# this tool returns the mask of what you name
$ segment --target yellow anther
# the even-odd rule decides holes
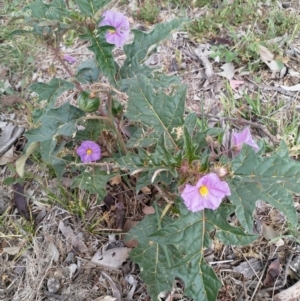
[[[205,197],[206,196],[208,195],[208,188],[204,185],[202,185],[199,189],[199,191],[200,195]]]
[[[89,155],[93,154],[92,153],[92,150],[91,149],[87,149],[86,153]]]

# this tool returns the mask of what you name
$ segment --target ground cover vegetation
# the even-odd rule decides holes
[[[0,195],[1,257],[2,274],[0,295],[3,300],[157,300],[253,300],[256,296],[262,299],[290,300],[297,297],[298,251],[298,201],[300,176],[298,111],[299,89],[299,6],[275,1],[193,1],[123,1],[119,3],[92,0],[14,1],[2,1],[0,36],[0,130],[0,169],[2,191]]]

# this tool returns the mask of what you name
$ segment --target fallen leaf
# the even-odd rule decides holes
[[[244,84],[244,81],[234,80],[229,80],[230,85],[233,90],[236,91],[238,90],[236,89],[238,89],[240,85]]]
[[[107,279],[111,287],[113,293],[113,297],[117,300],[115,301],[120,301],[122,300],[121,295],[121,293],[116,284],[111,278],[111,277],[104,272],[100,273]]]
[[[155,208],[154,210],[153,206],[146,206],[148,205],[144,206],[142,210],[145,215],[147,215],[154,214],[155,212]]]
[[[14,146],[13,146],[1,156],[0,157],[0,166],[2,165],[6,165],[6,164],[14,161],[15,160],[14,155]]]
[[[235,71],[235,67],[234,67],[233,63],[227,63],[223,65],[222,64],[221,68],[223,71],[217,74],[228,79],[229,80],[231,80],[234,76]]]
[[[145,195],[149,195],[151,193],[151,189],[146,186],[142,188],[141,189],[141,190]]]
[[[126,300],[133,300],[133,296],[135,292],[138,282],[132,275],[126,275],[125,278],[126,282],[130,284],[131,286],[131,288],[127,295]]]
[[[287,91],[298,92],[300,91],[300,84],[295,84],[297,85],[289,86],[284,86],[280,85],[281,88]]]
[[[115,201],[113,197],[109,194],[108,194],[104,197],[103,201],[105,204],[108,210],[112,209],[111,208],[115,203]]]
[[[274,296],[274,301],[294,301],[299,300],[300,294],[300,280],[293,285],[287,289],[284,290]]]
[[[274,58],[274,54],[269,51],[265,46],[259,45],[259,52],[260,56],[263,61],[267,61],[269,62],[273,60]]]
[[[122,181],[121,177],[122,176],[118,175],[114,177],[109,181],[111,185],[117,185],[121,183]]]
[[[262,236],[267,240],[271,240],[279,236],[280,236],[280,235],[279,231],[273,229],[272,227],[268,226],[264,223],[263,222],[262,229]]]
[[[279,258],[276,258],[276,259],[272,261],[268,268],[267,274],[265,279],[263,282],[264,286],[267,287],[272,287],[274,284],[277,278],[280,274],[280,263]]]
[[[119,247],[106,250],[107,245],[106,245],[95,253],[90,262],[98,266],[109,269],[119,269],[121,268],[123,263],[128,259],[131,249],[130,249],[126,247]]]
[[[16,162],[16,170],[19,176],[22,177],[24,176],[24,170],[25,164],[28,158],[39,145],[39,142],[34,142],[29,145],[30,146],[26,149],[26,153],[19,158]]]
[[[60,221],[59,224],[58,228],[65,237],[65,238],[70,239],[71,244],[82,253],[88,253],[88,249],[84,242],[77,236],[74,233],[70,226],[66,227],[62,221]]]
[[[92,300],[93,301],[116,301],[116,298],[115,298],[111,296],[103,296],[105,297],[100,297],[96,299]]]
[[[18,210],[19,214],[21,214],[25,219],[30,220],[30,215],[28,206],[27,201],[24,194],[24,186],[19,183],[15,183],[13,186],[14,194],[14,198],[15,204]]]
[[[10,96],[5,96],[0,98],[0,102],[6,106],[10,106],[17,103],[25,103],[25,100],[22,98],[18,96],[14,95],[8,95]]]
[[[269,62],[263,60],[264,63],[267,64],[267,65],[272,72],[278,72],[280,71],[285,67],[283,63],[280,61],[273,60]]]
[[[19,253],[20,249],[20,247],[5,247],[3,248],[3,252],[4,252],[10,255],[15,255]]]
[[[132,228],[138,224],[139,223],[138,221],[134,221],[128,218],[127,218],[123,227],[123,232],[126,233],[130,231],[131,229]]]
[[[53,255],[50,257],[54,259],[52,260],[56,263],[58,262],[60,254],[56,246],[53,242],[50,242],[48,246],[48,250],[50,254],[51,253]]]

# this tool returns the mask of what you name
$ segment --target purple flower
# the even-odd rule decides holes
[[[101,157],[101,150],[99,145],[92,141],[83,141],[81,145],[77,148],[76,152],[80,157],[82,162],[85,163],[90,163],[90,162],[99,160]]]
[[[217,175],[213,173],[209,173],[201,178],[200,179],[195,186],[190,185],[186,184],[184,189],[181,195],[188,210],[193,212],[197,212],[202,210],[206,208],[214,210],[219,207],[223,198],[226,196],[232,195],[231,194],[229,186],[226,181],[221,181]]]
[[[236,153],[239,153],[241,150],[243,143],[244,143],[252,147],[255,151],[256,153],[259,149],[259,147],[257,144],[253,139],[251,135],[251,133],[249,127],[247,127],[240,133],[233,133],[232,138],[233,136],[233,146],[235,147],[236,151]]]
[[[73,56],[66,54],[64,54],[63,59],[67,61],[71,64],[76,62],[77,61],[76,58],[73,57]]]
[[[129,35],[130,28],[128,19],[122,14],[123,13],[113,11],[109,10],[111,11],[106,11],[103,15],[104,18],[99,25],[99,26],[103,26],[107,25],[111,26],[115,28],[114,30],[108,30],[105,37],[106,37],[106,41],[111,44],[113,44],[119,47],[123,46],[125,42]]]

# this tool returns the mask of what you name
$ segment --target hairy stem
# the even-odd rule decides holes
[[[121,149],[124,154],[127,154],[128,150],[127,149],[123,138],[120,132],[116,126],[115,125],[114,118],[112,110],[112,98],[110,93],[107,93],[107,103],[108,117],[110,121],[111,126],[114,130],[117,136],[118,141],[120,145]]]

